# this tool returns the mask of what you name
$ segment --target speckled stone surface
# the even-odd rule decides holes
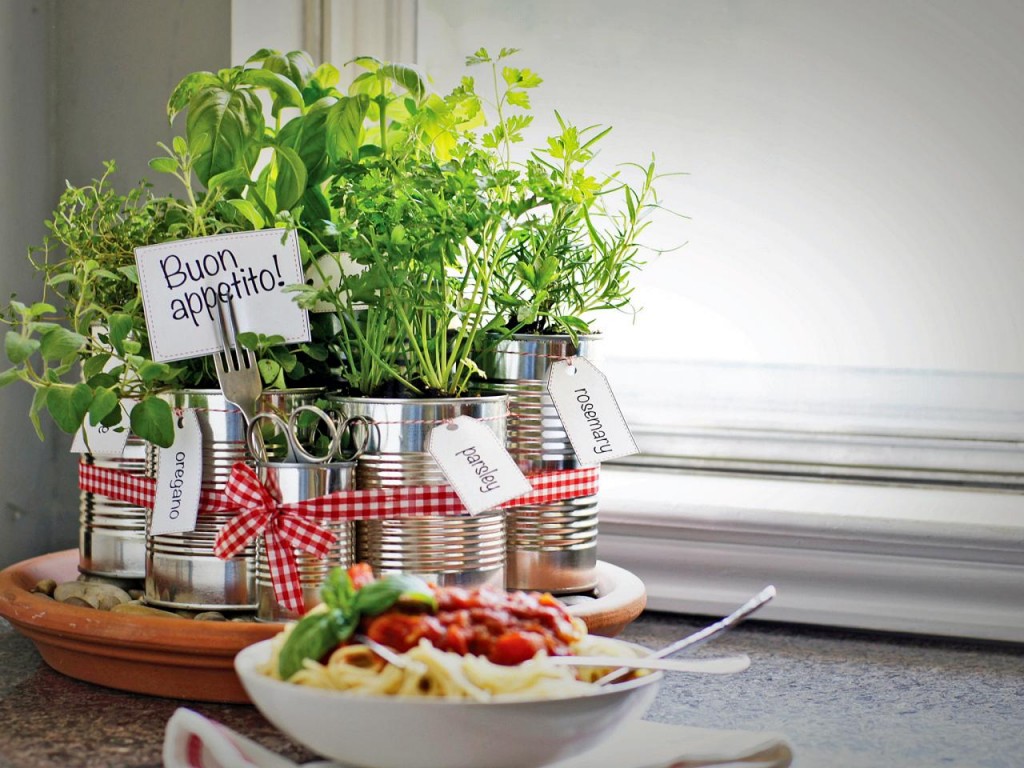
[[[714,728],[775,731],[784,734],[794,750],[794,766],[801,768],[928,768],[951,765],[960,768],[1021,768],[1024,764],[1024,647],[913,637],[857,633],[749,622],[698,652],[709,655],[732,652],[749,654],[753,665],[741,675],[667,678],[646,718],[656,721]],[[700,620],[663,614],[645,614],[625,633],[631,640],[657,648],[702,625]]]
[[[647,717],[651,720],[705,727],[784,733],[793,748],[796,768],[923,768],[954,766],[965,768],[1019,768],[1024,765],[1024,648],[944,640],[854,633],[750,622],[697,653],[747,653],[753,661],[750,670],[730,677],[669,675]],[[155,768],[159,765],[164,725],[177,706],[188,706],[299,762],[315,757],[282,737],[252,706],[185,702],[119,692],[71,679],[46,667],[30,642],[0,619],[0,768]],[[655,648],[704,625],[706,619],[646,612],[621,637]]]

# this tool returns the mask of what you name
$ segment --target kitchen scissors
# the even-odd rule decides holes
[[[356,416],[338,419],[314,404],[297,406],[286,419],[272,411],[262,411],[255,414],[247,426],[247,444],[252,455],[265,464],[271,460],[265,446],[260,426],[261,421],[267,421],[274,425],[276,434],[284,436],[286,452],[282,462],[322,464],[334,461],[353,461],[363,454],[370,441],[370,429],[352,430],[352,426],[358,424],[368,427],[372,424],[366,416]],[[327,447],[322,453],[313,452],[305,447],[301,436],[303,432],[314,433],[318,430],[299,423],[303,413],[312,413],[316,418],[317,424],[325,426],[329,440]],[[347,452],[342,444],[346,433],[352,435],[353,444]]]

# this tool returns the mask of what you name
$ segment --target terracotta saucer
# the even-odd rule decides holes
[[[29,591],[40,579],[51,578],[59,582],[78,578],[78,551],[73,549],[29,559],[0,571],[0,614],[34,643],[45,662],[55,670],[81,680],[133,692],[193,700],[227,702],[249,701],[232,669],[234,656],[244,647],[277,634],[282,625],[265,623],[197,622],[191,620],[119,615],[84,607],[66,605]]]
[[[0,571],[0,615],[34,643],[44,661],[55,670],[77,679],[122,690],[172,698],[216,702],[249,703],[233,668],[233,658],[242,648],[277,634],[283,625],[275,623],[197,622],[192,620],[123,615],[66,605],[30,591],[37,582],[50,577],[59,583],[77,578],[78,551],[71,549],[26,560]],[[596,594],[568,606],[571,613],[583,619],[592,633],[614,637],[644,609],[646,595],[642,582],[626,570],[599,562]]]

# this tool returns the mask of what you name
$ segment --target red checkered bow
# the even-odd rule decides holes
[[[296,548],[322,559],[327,555],[335,541],[335,535],[322,528],[310,519],[321,499],[292,503],[281,503],[246,464],[239,462],[233,466],[224,494],[231,510],[240,510],[220,530],[214,543],[214,554],[223,559],[228,559],[241,551],[262,532],[270,571],[277,601],[287,610],[300,614],[305,610],[295,553]]]

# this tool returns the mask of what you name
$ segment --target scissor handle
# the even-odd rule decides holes
[[[334,418],[322,409],[315,405],[302,405],[295,408],[289,416],[289,442],[291,450],[304,462],[318,464],[330,462],[340,449],[341,432]],[[300,414],[306,412],[313,413],[321,423],[326,424],[330,439],[326,452],[322,455],[316,455],[306,450],[299,438],[299,426],[298,421]]]
[[[338,444],[337,449],[339,459],[346,461],[353,461],[359,458],[366,450],[370,444],[372,434],[371,430],[377,428],[371,417],[360,415],[355,416],[341,418],[338,427]],[[354,447],[349,455],[345,456],[341,454],[341,440],[346,431],[352,436],[355,443],[357,431],[350,428],[356,424],[364,426],[365,429],[357,432],[363,436]]]
[[[278,432],[286,435],[286,447],[287,453],[285,460],[290,462],[295,460],[294,450],[293,446],[295,441],[291,439],[291,429],[290,424],[277,414],[269,411],[256,412],[247,425],[246,435],[247,445],[252,456],[262,463],[267,463],[269,459],[260,429],[260,421],[268,421],[272,423]]]
[[[247,428],[247,444],[253,456],[265,464],[269,460],[260,429],[260,421],[269,421],[278,433],[284,435],[286,444],[285,462],[294,462],[318,464],[328,463],[336,458],[342,461],[353,461],[363,454],[370,444],[371,432],[375,425],[370,417],[356,416],[338,419],[316,405],[307,404],[296,407],[289,415],[287,421],[275,412],[263,411],[254,415]],[[329,443],[325,452],[318,455],[306,449],[299,437],[301,431],[299,421],[301,414],[309,412],[315,415],[319,421],[325,425],[329,436]],[[346,431],[351,434],[357,443],[347,455],[343,453],[341,443]],[[363,425],[365,430],[351,430],[352,425]]]

